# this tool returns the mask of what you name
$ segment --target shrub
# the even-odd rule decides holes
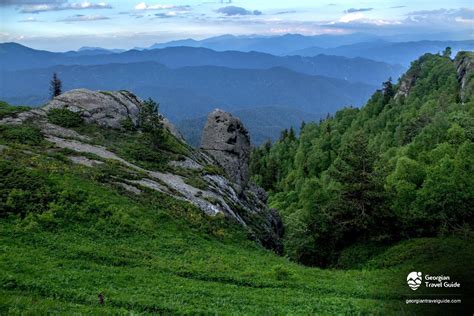
[[[277,265],[273,267],[273,273],[276,279],[280,281],[288,280],[292,277],[293,273],[292,271],[283,265]]]
[[[56,198],[55,188],[52,182],[42,173],[17,166],[13,163],[9,161],[0,161],[0,218],[11,214],[17,214],[23,217],[29,213],[42,213],[48,209],[48,204]]]
[[[128,117],[126,118],[121,120],[120,123],[121,127],[127,131],[135,131],[136,129],[135,125],[130,117]]]
[[[202,172],[205,175],[223,175],[225,174],[223,170],[219,166],[213,165],[205,165]]]
[[[132,159],[135,162],[145,167],[156,169],[162,169],[166,163],[166,159],[160,151],[154,149],[148,142],[146,136],[133,143],[128,143],[123,146],[121,154],[126,158]]]
[[[51,109],[48,113],[48,120],[52,123],[66,128],[75,127],[81,126],[83,122],[83,118],[81,117],[79,113],[70,111],[70,110],[63,108],[61,109]]]
[[[20,112],[26,111],[30,109],[29,107],[21,106],[12,106],[7,103],[3,101],[0,101],[0,119],[9,116],[14,115]]]
[[[43,136],[38,128],[32,126],[24,125],[20,125],[18,126],[0,126],[0,138],[4,140],[16,143],[27,144],[32,145],[36,145],[42,142]]]

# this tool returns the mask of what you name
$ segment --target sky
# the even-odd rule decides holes
[[[474,39],[474,0],[429,1],[403,0],[316,1],[312,0],[220,0],[212,1],[202,0],[138,1],[76,0],[0,0],[0,42],[17,42],[34,48],[55,51],[75,50],[83,46],[129,49],[135,47],[147,47],[155,43],[188,38],[201,39],[224,34],[273,36],[294,33],[309,35],[329,34],[336,35],[360,32],[401,39]]]

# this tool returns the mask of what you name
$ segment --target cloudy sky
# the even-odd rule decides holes
[[[325,1],[307,0],[180,0],[162,1],[52,0],[0,0],[0,42],[14,41],[36,48],[58,51],[76,49],[82,46],[99,46],[109,48],[119,48],[146,47],[154,43],[186,38],[200,39],[223,34],[246,35],[257,34],[270,36],[291,33],[298,33],[306,35],[329,34],[346,34],[356,32],[371,33],[384,36],[405,36],[411,39],[418,38],[467,39],[474,39],[474,6],[472,0],[429,1],[409,0],[375,0],[343,1],[329,0]]]

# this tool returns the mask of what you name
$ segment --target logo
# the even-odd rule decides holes
[[[422,273],[420,272],[412,272],[408,274],[407,279],[408,286],[414,291],[418,289],[422,282]]]

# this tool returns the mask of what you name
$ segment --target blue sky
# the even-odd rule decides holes
[[[474,39],[474,9],[472,0],[432,1],[399,0],[387,1],[362,0],[358,1],[317,1],[311,0],[291,1],[275,0],[271,1],[241,0],[218,0],[214,1],[200,0],[143,1],[69,0],[0,0],[1,19],[0,26],[0,42],[14,41],[36,48],[58,51],[76,49],[82,46],[99,46],[109,48],[120,48],[145,47],[154,43],[186,38],[200,39],[223,34],[245,35],[256,34],[269,36],[290,33],[298,33],[306,35],[329,34],[346,34],[356,32],[363,32],[386,36],[405,34],[411,38],[418,36],[422,38],[427,34],[437,34],[444,39]]]

